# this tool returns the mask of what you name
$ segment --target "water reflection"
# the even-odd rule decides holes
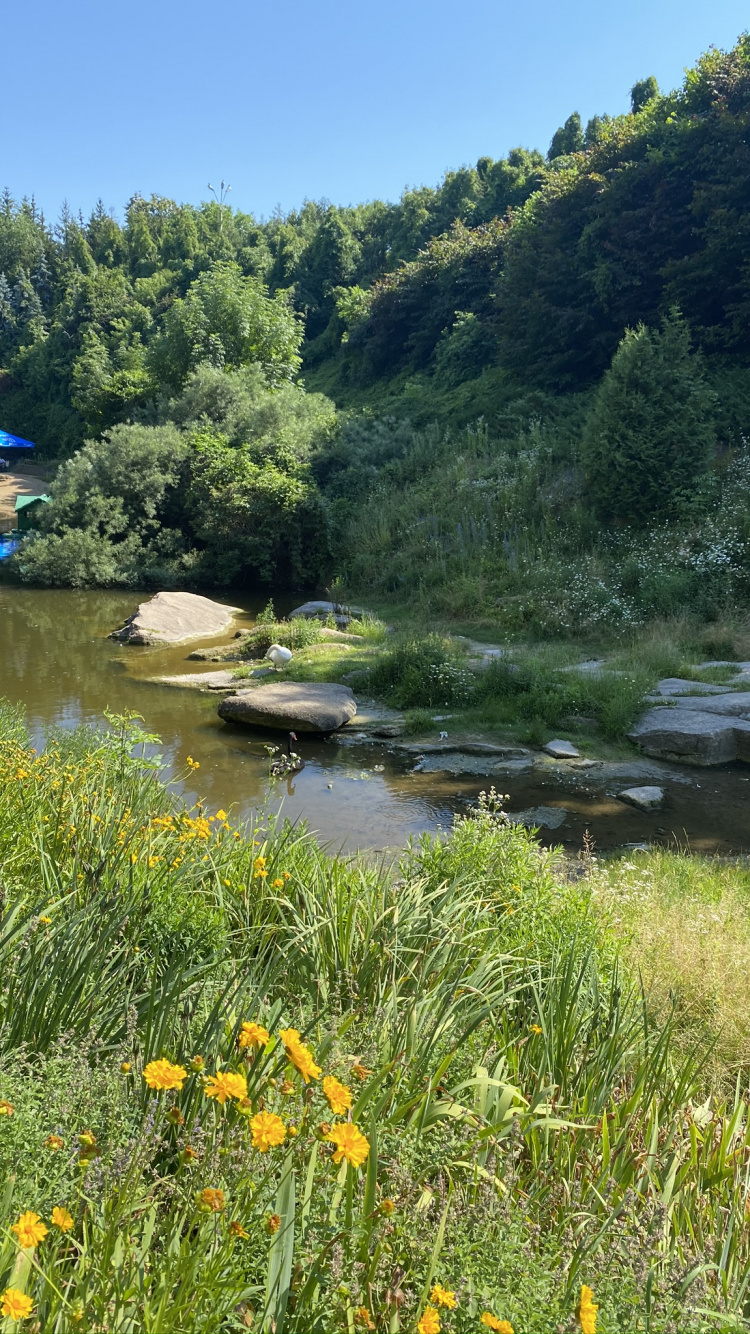
[[[47,726],[99,725],[106,710],[140,712],[148,730],[159,734],[168,777],[185,773],[188,754],[200,761],[200,769],[181,788],[189,801],[204,799],[212,809],[231,808],[236,819],[266,806],[303,819],[334,849],[401,847],[411,834],[450,825],[454,812],[466,809],[491,779],[414,771],[414,756],[375,745],[346,745],[300,734],[298,748],[306,763],[303,770],[269,785],[266,741],[278,742],[278,736],[224,724],[217,717],[218,696],[153,683],[152,676],[213,668],[186,662],[191,646],[164,649],[126,646],[107,638],[141,600],[137,593],[30,590],[0,585],[0,694],[24,704],[34,737],[40,742]],[[750,848],[750,809],[747,767],[675,773],[664,811],[645,816],[593,783],[572,793],[532,778],[496,779],[496,786],[509,794],[511,811],[544,805],[564,806],[568,814],[560,829],[541,838],[577,852],[588,828],[601,849],[639,841],[676,841],[700,851],[740,851]],[[232,594],[223,600],[246,609],[238,624],[250,624],[265,599]]]

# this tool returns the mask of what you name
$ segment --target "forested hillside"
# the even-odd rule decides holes
[[[51,227],[30,201],[0,204],[0,415],[4,428],[33,439],[46,456],[67,459],[88,440],[82,455],[61,469],[44,536],[18,558],[25,577],[55,582],[227,582],[254,579],[308,586],[334,576],[396,589],[405,572],[384,574],[395,552],[414,547],[423,587],[472,574],[472,599],[510,594],[523,554],[514,535],[523,526],[525,551],[539,554],[554,527],[557,554],[600,550],[603,535],[712,512],[741,463],[750,412],[750,40],[744,36],[730,53],[707,52],[675,93],[660,94],[652,78],[633,85],[630,115],[593,118],[584,129],[576,112],[557,130],[547,153],[522,149],[449,173],[438,188],[407,190],[398,204],[375,202],[347,209],[314,202],[262,223],[215,201],[196,208],[160,198],[131,198],[122,225],[100,205],[87,220],[67,212]],[[469,450],[450,436],[443,463],[476,456],[447,496],[441,451],[414,431],[458,432],[483,418]],[[742,523],[732,531],[734,566],[744,563]],[[374,501],[366,531],[360,506],[364,494]],[[518,468],[529,474],[519,500]],[[125,487],[124,473],[145,481]]]

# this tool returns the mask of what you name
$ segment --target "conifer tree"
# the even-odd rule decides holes
[[[642,325],[626,332],[602,380],[586,420],[583,437],[583,458],[592,501],[602,518],[637,525],[679,513],[707,472],[715,445],[715,395],[705,381],[700,357],[691,351],[689,328],[678,310],[673,310],[656,331]]]

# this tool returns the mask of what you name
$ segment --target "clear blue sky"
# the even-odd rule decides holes
[[[130,0],[126,5],[90,0],[18,0],[3,7],[4,115],[0,177],[16,197],[33,193],[51,220],[57,217],[62,200],[87,212],[99,197],[121,217],[128,196],[137,191],[198,203],[223,175],[232,184],[230,203],[261,216],[280,206],[286,211],[307,197],[347,204],[377,197],[396,200],[406,185],[436,184],[446,169],[501,155],[517,144],[546,149],[554,129],[575,109],[588,116],[626,111],[632,82],[654,73],[663,89],[680,84],[683,70],[709,46],[730,47],[749,22],[746,0],[635,0],[612,6],[593,0],[322,0]]]

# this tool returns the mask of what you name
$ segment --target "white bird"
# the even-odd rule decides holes
[[[290,649],[277,644],[272,644],[268,649],[264,657],[271,661],[276,670],[282,670],[291,660],[293,655]]]
[[[439,740],[441,741],[448,738],[448,732],[443,730],[439,732]]]

